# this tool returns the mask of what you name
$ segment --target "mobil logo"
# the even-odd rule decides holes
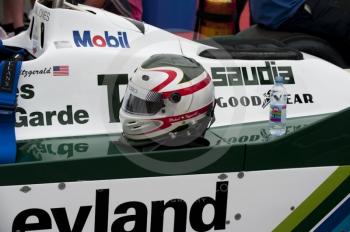
[[[79,31],[73,31],[73,36],[75,44],[78,47],[102,47],[123,48],[130,48],[129,42],[128,40],[128,36],[126,32],[120,32],[120,31],[113,34],[111,34],[107,31],[104,32],[103,36],[101,35],[91,35],[91,31],[83,31],[82,33]]]

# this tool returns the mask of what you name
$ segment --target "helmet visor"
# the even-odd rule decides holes
[[[162,94],[140,88],[131,82],[129,82],[124,98],[122,107],[126,112],[134,114],[143,115],[153,115],[157,113],[164,107],[164,103],[162,98]]]

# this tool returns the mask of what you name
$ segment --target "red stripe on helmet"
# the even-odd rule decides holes
[[[196,84],[193,85],[182,89],[175,90],[163,92],[162,93],[163,98],[165,99],[169,98],[170,95],[174,93],[177,93],[181,95],[181,96],[185,96],[191,94],[192,94],[204,88],[210,83],[211,79],[209,75],[207,75],[207,77],[201,81]]]
[[[173,81],[174,81],[177,75],[177,73],[175,71],[171,70],[153,70],[151,71],[156,71],[163,72],[167,74],[168,74],[168,78],[163,82],[154,88],[153,87],[152,91],[157,92],[158,92],[162,89],[166,87],[168,85]]]

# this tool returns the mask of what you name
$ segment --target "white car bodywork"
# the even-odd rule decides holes
[[[325,114],[339,111],[350,106],[350,95],[348,91],[350,84],[349,73],[336,66],[314,56],[303,54],[304,60],[223,60],[200,57],[199,53],[210,47],[175,35],[147,24],[138,25],[128,19],[94,8],[82,5],[60,8],[49,8],[39,2],[35,3],[33,20],[28,30],[20,35],[3,41],[3,45],[24,48],[32,54],[35,59],[23,61],[18,90],[17,126],[16,130],[17,140],[70,136],[121,133],[121,125],[118,118],[120,103],[129,77],[140,64],[152,55],[165,53],[178,54],[193,58],[203,65],[214,80],[217,101],[215,126],[220,126],[253,122],[267,120],[269,107],[262,107],[267,93],[272,86],[271,74],[280,74],[288,81],[294,80],[294,84],[286,84],[285,86],[289,94],[287,113],[288,118]]]

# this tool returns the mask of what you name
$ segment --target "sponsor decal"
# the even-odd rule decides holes
[[[103,36],[98,34],[92,36],[90,31],[84,31],[81,33],[78,31],[73,31],[73,36],[75,45],[78,47],[101,47],[122,48],[130,48],[129,42],[128,40],[128,36],[126,32],[116,32],[115,34],[111,34],[107,31],[105,31]]]
[[[265,61],[265,66],[249,67],[215,67],[211,68],[212,78],[215,86],[235,86],[266,85],[274,85],[275,82],[274,77],[281,75],[284,79],[284,84],[295,84],[294,75],[291,66],[277,66],[275,61]]]
[[[58,49],[71,48],[73,47],[70,41],[55,41],[54,44],[57,50]]]
[[[110,194],[110,189],[97,189],[95,193],[95,202],[88,205],[80,206],[78,210],[75,209],[73,213],[71,207],[58,207],[56,205],[48,210],[42,209],[37,207],[24,210],[18,213],[15,217],[12,224],[12,231],[48,230],[52,230],[52,224],[55,223],[59,231],[84,231],[85,225],[93,220],[94,232],[119,231],[117,232],[130,231],[146,231],[159,232],[164,231],[165,217],[170,215],[166,212],[170,210],[174,213],[173,222],[174,231],[224,231],[226,228],[226,220],[228,200],[229,182],[227,181],[216,182],[215,197],[205,196],[200,198],[193,202],[188,202],[182,199],[177,198],[167,201],[161,200],[157,200],[147,203],[136,201],[126,202],[111,206],[110,196],[116,196],[115,193]],[[209,206],[213,209],[214,213],[212,218],[203,220],[204,210]],[[126,230],[128,224],[134,226],[130,229]],[[113,218],[109,215],[114,212]],[[78,215],[72,217],[72,213]],[[30,218],[34,220],[27,220]],[[130,210],[133,212],[131,215]]]
[[[14,86],[13,86],[16,73],[15,71],[17,62],[15,61],[8,61],[3,63],[3,69],[0,81],[0,91],[11,92],[12,92]]]
[[[21,72],[21,74],[24,78],[29,77],[31,77],[33,75],[44,75],[51,74],[51,67],[49,68],[46,67],[42,69],[32,70],[25,70],[24,68]]]
[[[216,146],[220,145],[231,144],[229,145],[242,144],[246,144],[262,142],[269,141],[271,135],[268,129],[263,128],[256,132],[251,134],[246,134],[228,137],[222,137],[218,140],[217,140],[215,144]],[[294,125],[287,125],[286,128],[286,134],[290,134],[294,133],[299,130],[308,126],[308,124],[296,124]]]
[[[24,108],[18,107],[16,109],[16,127],[30,127],[51,126],[57,124],[65,126],[65,125],[82,124],[86,124],[89,120],[89,113],[85,110],[81,109],[74,111],[72,105],[67,105],[65,110],[56,111],[58,110],[51,111],[47,111],[43,112],[37,111],[28,113]]]
[[[35,159],[39,160],[43,159],[42,155],[54,156],[58,156],[63,159],[70,158],[79,154],[83,154],[88,152],[89,148],[89,144],[87,143],[70,143],[70,142],[58,144],[57,146],[54,144],[43,144],[45,143],[35,141],[34,143],[29,146],[31,147],[26,148],[27,151],[26,156],[28,154],[32,155]]]
[[[262,105],[262,108],[264,108],[268,105],[270,104],[271,100],[271,90],[270,90],[262,95],[265,97],[264,101]]]
[[[89,114],[86,110],[82,109],[74,110],[72,105],[68,105],[62,110],[55,110],[42,112],[40,111],[28,112],[24,108],[20,107],[16,107],[16,127],[20,128],[21,127],[37,127],[57,125],[62,125],[62,126],[78,124],[85,124],[89,122],[90,118]],[[35,93],[34,86],[29,84],[25,84],[18,88],[18,96],[26,100],[35,98]]]
[[[121,106],[120,90],[120,86],[129,84],[128,83],[128,74],[110,74],[106,75],[98,75],[97,80],[98,78],[98,86],[102,86],[107,89],[108,102],[109,112],[110,123],[115,123],[120,122],[119,113]]]
[[[261,98],[258,96],[245,96],[239,97],[233,96],[226,99],[224,97],[220,97],[216,99],[217,106],[221,108],[234,107],[240,106],[240,105],[245,107],[250,106],[260,106],[262,102]]]
[[[34,10],[34,14],[40,18],[41,19],[45,21],[49,21],[50,19],[50,12],[44,9],[45,8],[35,7]]]
[[[314,99],[312,94],[296,94],[292,95],[290,94],[286,94],[287,102],[287,104],[307,104],[314,103]],[[264,93],[264,95],[263,95],[265,98],[262,105],[262,108],[266,108],[270,103],[271,99],[271,90],[267,91],[269,92]]]
[[[53,76],[68,76],[69,74],[69,66],[67,65],[61,65],[59,66],[53,66]]]
[[[34,86],[30,84],[25,84],[21,86],[18,89],[17,93],[17,97],[19,97],[26,100],[34,98],[35,94],[34,90]]]
[[[243,96],[239,97],[237,96],[233,96],[228,98],[220,97],[216,99],[217,106],[221,108],[233,107],[237,107],[241,106],[245,107],[254,106],[260,106],[264,108],[270,103],[270,99],[265,99],[264,102],[260,96]],[[314,99],[313,95],[308,93],[303,93],[305,94],[287,94],[287,104],[312,104],[314,103]]]
[[[58,65],[60,66],[46,67],[41,69],[37,69],[31,70],[24,69],[21,71],[21,75],[25,78],[33,76],[69,76],[69,66],[67,65]]]

